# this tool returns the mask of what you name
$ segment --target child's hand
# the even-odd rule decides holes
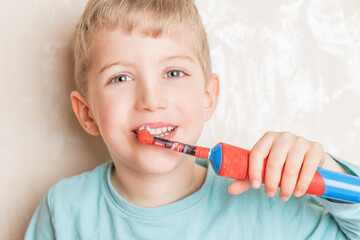
[[[280,185],[280,191],[279,195],[281,200],[285,201],[289,199],[292,194],[297,197],[302,196],[306,191],[318,167],[322,167],[325,161],[325,154],[323,148],[319,143],[310,141],[288,132],[267,132],[254,146],[250,153],[249,164],[249,181],[244,181],[236,180],[229,186],[229,192],[233,194],[239,194],[245,191],[251,186],[256,189],[260,187],[262,179],[261,178],[264,158],[268,157],[266,168],[266,172],[264,181],[266,194],[270,197],[274,196]],[[282,179],[280,178],[283,170]]]

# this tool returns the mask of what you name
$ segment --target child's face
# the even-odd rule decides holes
[[[190,39],[150,38],[144,37],[138,33],[126,34],[120,27],[112,30],[107,30],[100,34],[94,40],[91,52],[91,65],[87,73],[88,85],[88,93],[87,98],[83,100],[85,108],[88,113],[87,120],[90,124],[82,124],[89,133],[96,134],[98,129],[104,140],[114,161],[125,166],[141,172],[154,173],[159,173],[168,171],[180,164],[184,156],[172,151],[140,144],[135,133],[141,125],[145,124],[157,131],[163,128],[168,128],[165,138],[190,144],[195,144],[201,133],[204,122],[210,118],[216,105],[218,86],[218,79],[213,75],[206,86],[202,69]]]

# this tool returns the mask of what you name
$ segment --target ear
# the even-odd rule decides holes
[[[205,121],[209,120],[213,114],[216,108],[219,96],[220,90],[220,83],[218,75],[214,74],[212,74],[208,80],[208,81],[205,88],[205,102],[204,106],[205,110]]]
[[[77,91],[73,91],[70,96],[73,110],[82,127],[90,134],[95,136],[100,134],[100,132],[96,122],[95,121],[88,106],[87,100],[83,97],[81,93]]]

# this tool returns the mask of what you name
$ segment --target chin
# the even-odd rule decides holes
[[[143,171],[152,174],[163,174],[168,173],[172,171],[181,164],[183,160],[181,154],[180,154],[176,152],[171,152],[165,151],[165,153],[162,149],[162,153],[147,154],[147,158],[142,158],[147,160],[140,160],[142,167]]]

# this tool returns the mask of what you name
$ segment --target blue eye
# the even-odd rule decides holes
[[[174,70],[170,71],[169,71],[165,74],[164,78],[177,78],[181,77],[185,75],[182,71]]]
[[[133,80],[130,76],[126,75],[121,75],[117,76],[111,79],[111,82],[124,82]]]

